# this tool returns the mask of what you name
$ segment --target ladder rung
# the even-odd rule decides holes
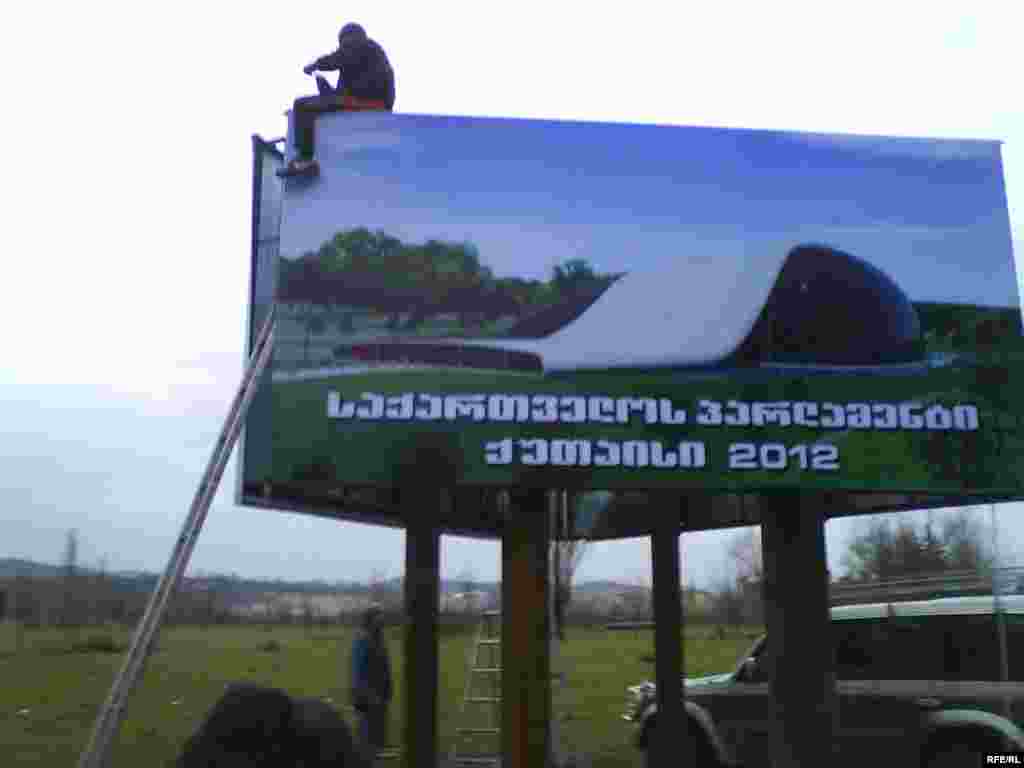
[[[460,728],[456,730],[458,733],[467,734],[496,735],[500,733],[500,729],[496,728]]]
[[[498,757],[456,757],[454,762],[459,765],[498,765],[500,761]]]
[[[501,673],[501,667],[477,667],[472,670],[473,672],[488,673]]]
[[[501,701],[501,697],[468,697],[466,701],[473,703],[497,703]]]
[[[479,641],[479,645],[495,646],[500,645],[501,640],[497,639],[483,639]]]

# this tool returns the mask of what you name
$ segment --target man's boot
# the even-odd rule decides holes
[[[291,161],[283,168],[277,171],[276,175],[281,178],[316,178],[319,174],[319,163],[314,159],[295,158]]]

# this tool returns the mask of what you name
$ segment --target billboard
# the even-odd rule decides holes
[[[273,364],[261,409],[249,419],[242,496],[294,509],[328,508],[354,488],[521,487],[735,493],[790,489],[988,498],[1019,498],[1024,472],[1024,437],[1018,398],[1021,317],[998,143],[764,131],[361,113],[324,115],[317,128],[318,178],[280,181],[280,236],[275,265],[254,259],[254,285],[275,283],[279,314]],[[270,299],[253,293],[254,318]]]

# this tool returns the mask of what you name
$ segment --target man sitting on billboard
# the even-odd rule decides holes
[[[377,42],[368,37],[363,27],[356,23],[348,23],[340,30],[337,50],[319,58],[304,67],[304,72],[309,75],[316,71],[339,71],[337,87],[333,89],[323,76],[317,75],[318,95],[295,99],[293,110],[296,157],[278,174],[284,177],[299,176],[315,176],[319,170],[314,154],[315,135],[314,130],[316,116],[321,113],[340,110],[356,111],[369,110],[392,111],[395,99],[394,74],[386,54]]]

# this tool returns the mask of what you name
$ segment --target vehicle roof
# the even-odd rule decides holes
[[[943,598],[930,600],[892,602],[882,602],[863,604],[838,606],[831,608],[831,619],[837,621],[880,618],[943,615],[982,615],[994,613],[996,599],[991,595]],[[1024,595],[1005,595],[998,598],[999,611],[1010,614],[1024,614]]]

